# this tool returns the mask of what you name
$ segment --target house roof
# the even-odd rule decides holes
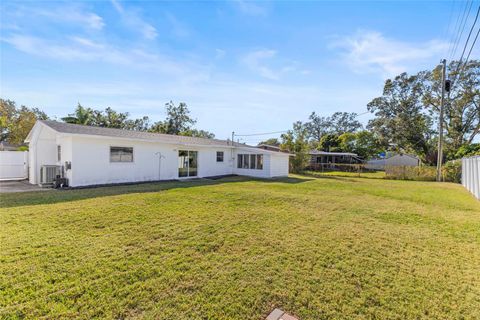
[[[354,153],[342,152],[330,152],[315,150],[311,150],[309,154],[312,155],[320,155],[343,156],[350,156],[357,157],[358,155]]]
[[[50,128],[59,133],[66,134],[79,135],[94,136],[145,141],[158,142],[171,144],[190,145],[224,147],[232,147],[254,149],[258,150],[260,148],[239,143],[233,142],[229,140],[212,139],[186,136],[166,134],[146,132],[121,129],[110,128],[73,124],[49,120],[38,120],[37,123],[40,123]],[[276,154],[281,152],[266,150],[264,152],[274,153]],[[29,141],[31,132],[26,140]]]

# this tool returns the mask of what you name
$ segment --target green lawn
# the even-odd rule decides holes
[[[73,318],[238,319],[263,319],[275,306],[304,319],[480,319],[480,203],[459,185],[342,177],[317,178],[294,176],[288,179],[269,181],[229,178],[213,181],[172,182],[68,191],[56,191],[1,195],[0,222],[0,318]]]

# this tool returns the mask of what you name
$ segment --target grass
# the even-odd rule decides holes
[[[308,171],[303,174],[310,176],[317,177],[327,176],[348,177],[366,178],[379,179],[384,179],[387,177],[386,176],[384,171],[377,171],[359,172],[337,171],[323,171],[325,172],[317,171]]]
[[[237,177],[213,181],[174,182],[79,190],[1,195],[0,222],[0,318],[48,318],[263,319],[275,306],[304,319],[480,319],[480,203],[458,184],[335,177],[316,178],[295,176],[290,178],[270,181],[252,180]]]

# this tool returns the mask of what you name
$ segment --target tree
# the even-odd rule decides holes
[[[262,144],[266,145],[275,146],[279,147],[280,145],[280,140],[279,142],[278,138],[270,138],[268,139],[263,141],[258,144],[258,145],[262,145]]]
[[[352,133],[362,128],[362,124],[356,119],[358,115],[356,113],[340,112],[336,112],[329,118],[329,122],[331,127],[331,132],[338,134],[348,133]]]
[[[195,137],[212,139],[215,138],[215,134],[204,130],[193,129],[189,129],[189,130],[180,132],[182,133],[179,134],[185,136],[190,136]]]
[[[104,112],[99,111],[95,110],[94,113],[94,125],[98,126],[103,127],[111,128],[126,129],[126,125],[128,120],[129,113],[124,113],[118,112],[114,110],[109,107],[107,107]]]
[[[307,136],[307,129],[305,125],[301,122],[295,122],[293,125],[293,129],[289,131],[281,136],[282,141],[281,145],[281,149],[289,152],[295,154],[295,155],[290,163],[292,168],[293,172],[300,172],[305,169],[309,162],[310,161],[309,148]]]
[[[480,131],[480,60],[473,60],[464,66],[460,73],[456,73],[459,61],[451,61],[447,68],[447,73],[451,79],[456,79],[446,99],[444,111],[445,145],[445,149],[449,158],[455,158],[454,154],[463,144],[471,144]],[[423,85],[424,94],[422,101],[431,116],[435,118],[438,124],[438,115],[440,110],[442,69],[440,66],[431,71],[423,73],[424,80]]]
[[[12,144],[22,144],[37,120],[45,120],[49,118],[46,113],[36,108],[29,108],[23,105],[19,108],[16,107],[16,102],[9,100],[0,99],[0,141],[6,141]]]
[[[349,152],[357,154],[360,157],[364,159],[369,159],[379,154],[379,153],[385,149],[381,145],[378,140],[372,132],[364,130],[354,133],[350,133],[348,132],[343,134],[338,137],[339,142],[339,147],[342,152]]]
[[[425,160],[431,151],[431,145],[430,141],[434,132],[432,129],[432,118],[424,112],[421,100],[423,94],[422,77],[420,75],[410,76],[404,73],[392,79],[388,79],[384,86],[383,95],[372,100],[367,106],[368,110],[375,114],[375,118],[369,121],[368,127],[378,138],[381,145],[386,148],[391,148],[408,152],[413,152],[420,156]]]
[[[318,142],[324,134],[329,133],[331,129],[331,123],[329,118],[327,117],[323,117],[318,115],[314,112],[312,112],[312,113],[309,117],[309,122],[306,123],[306,127],[309,139],[313,140]]]
[[[476,155],[480,155],[480,143],[473,143],[469,144],[465,144],[459,148],[454,156],[455,159],[460,159],[464,157],[474,156]]]
[[[179,135],[183,132],[188,132],[197,121],[190,116],[190,111],[187,106],[183,101],[177,106],[171,101],[165,104],[167,114],[167,118],[163,121],[157,122],[152,126],[152,131],[157,132],[169,134]]]
[[[148,116],[143,116],[142,118],[131,120],[133,119],[129,119],[125,121],[125,123],[124,128],[128,130],[139,131],[148,131],[150,127],[150,121]]]
[[[86,125],[95,125],[95,124],[98,120],[98,112],[96,113],[90,108],[84,108],[79,102],[73,114],[68,114],[68,116],[61,118],[61,120],[68,123]]]
[[[331,115],[333,116],[326,117],[320,116],[313,112],[309,117],[309,122],[306,123],[306,127],[308,132],[309,139],[313,142],[319,142],[324,135],[329,134],[333,134],[340,135],[347,132],[355,132],[362,128],[362,124],[356,119],[358,115],[356,113],[340,112],[336,112]]]
[[[337,134],[333,133],[329,133],[322,136],[317,147],[317,149],[330,152],[341,152],[339,136]]]

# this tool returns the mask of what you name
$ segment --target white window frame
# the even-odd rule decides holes
[[[223,163],[224,161],[224,151],[216,151],[216,162],[219,163]],[[221,161],[219,161],[219,154],[221,154]]]
[[[263,170],[263,166],[264,164],[263,160],[264,158],[264,154],[251,154],[253,153],[248,154],[244,153],[246,154],[237,154],[237,168],[239,169],[252,170]],[[259,168],[258,163],[258,159],[261,158],[261,168]]]
[[[135,159],[135,148],[131,146],[126,146],[113,145],[109,146],[109,162],[113,164],[125,164],[134,163]],[[131,149],[132,151],[132,160],[130,161],[112,161],[112,148],[120,148]]]

